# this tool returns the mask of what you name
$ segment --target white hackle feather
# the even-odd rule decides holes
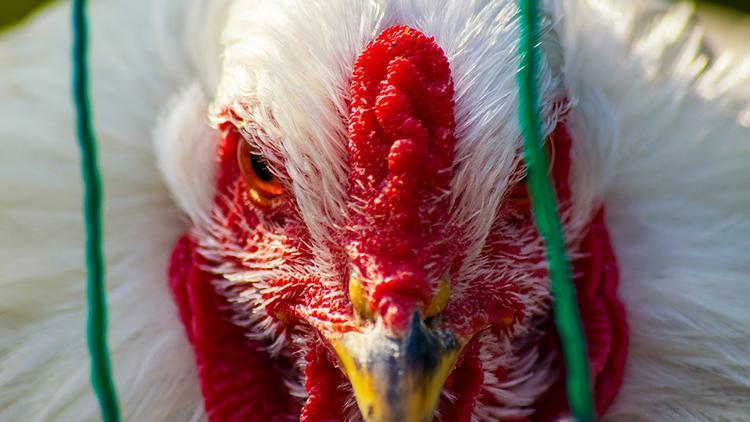
[[[221,134],[211,127],[206,114],[208,101],[198,82],[194,82],[181,92],[159,112],[161,119],[157,124],[154,133],[154,145],[158,166],[177,206],[196,224],[205,224],[209,222],[214,199],[214,188],[217,169],[216,148]]]
[[[452,189],[458,219],[468,224],[476,262],[465,271],[481,271],[481,248],[517,161],[518,144],[515,112],[516,24],[511,1],[426,1],[161,0],[151,1],[101,0],[91,6],[93,107],[104,181],[110,337],[115,378],[126,420],[199,420],[204,418],[192,355],[167,287],[166,267],[173,242],[191,219],[207,253],[216,216],[210,213],[215,162],[210,159],[219,135],[206,120],[216,123],[224,106],[249,119],[242,131],[271,156],[282,156],[321,268],[332,264],[326,241],[345,216],[346,92],[353,62],[367,42],[389,24],[408,24],[434,37],[450,60],[456,91],[458,172]],[[623,387],[606,419],[617,420],[740,420],[750,413],[750,319],[747,281],[750,263],[750,60],[707,55],[688,6],[665,7],[660,1],[549,0],[544,45],[545,61],[540,82],[548,131],[564,111],[574,139],[571,187],[575,213],[567,217],[569,235],[576,236],[598,203],[606,204],[608,225],[621,271],[620,294],[626,305],[632,338]],[[0,173],[0,420],[98,420],[98,410],[90,389],[84,327],[85,314],[80,185],[70,90],[68,3],[50,7],[0,40],[0,135]],[[512,398],[519,408],[477,408],[476,419],[524,413],[523,404],[545,383],[528,370],[528,384],[488,389]],[[223,267],[223,283],[261,283],[263,276]],[[304,333],[288,333],[270,345],[270,353],[281,353],[285,342],[303,343]],[[515,358],[511,345],[496,345],[506,354],[484,351],[487,364]],[[268,321],[259,314],[244,322],[270,333]],[[288,379],[290,392],[304,398],[299,382]],[[554,102],[563,97],[570,100],[569,110]],[[517,368],[528,367],[528,360],[515,360]]]
[[[685,4],[673,6],[663,18],[653,3],[576,1],[562,3],[562,14],[568,21],[560,31],[565,53],[565,83],[578,104],[571,112],[575,156],[572,190],[580,204],[600,196],[607,205],[607,221],[621,273],[619,294],[626,307],[630,329],[630,346],[623,386],[607,417],[616,420],[743,420],[750,414],[750,316],[747,306],[750,291],[747,287],[750,261],[747,257],[750,236],[750,129],[739,124],[742,110],[750,106],[750,59],[716,58],[717,66],[710,66],[702,48],[700,34],[691,24],[691,7]]]
[[[26,24],[0,38],[0,111],[0,137],[4,151],[0,155],[0,390],[0,421],[100,421],[99,410],[91,390],[85,329],[86,318],[81,185],[71,90],[71,27],[68,1],[47,8]],[[185,228],[183,215],[176,209],[157,166],[151,139],[161,110],[178,91],[196,78],[192,51],[200,46],[189,41],[199,27],[208,32],[209,25],[189,20],[200,2],[172,1],[143,1],[136,8],[130,0],[91,2],[91,68],[93,115],[103,179],[106,269],[110,324],[110,344],[115,378],[125,420],[202,420],[204,414],[192,353],[166,283],[166,263],[175,239]],[[205,133],[201,120],[185,121],[184,132]],[[211,63],[210,56],[201,52],[195,54]],[[211,34],[201,32],[205,45]]]

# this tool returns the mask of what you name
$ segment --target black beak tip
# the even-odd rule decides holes
[[[438,338],[433,334],[428,332],[418,312],[415,312],[412,317],[411,324],[403,341],[402,346],[407,365],[415,369],[420,369],[426,372],[431,372],[436,368],[439,362],[442,347]]]

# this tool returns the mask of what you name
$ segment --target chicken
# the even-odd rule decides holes
[[[551,420],[568,414],[559,341],[553,323],[544,246],[536,231],[526,188],[516,113],[517,11],[514,1],[303,0],[149,1],[102,0],[91,5],[93,108],[104,174],[110,341],[116,382],[126,420],[500,420]],[[750,225],[750,61],[707,53],[688,6],[646,2],[565,0],[545,2],[539,83],[550,171],[559,201],[587,345],[596,412],[607,420],[738,420],[750,413],[750,313],[746,309]],[[67,5],[56,5],[0,40],[0,103],[2,140],[0,206],[0,420],[97,420],[98,410],[89,388],[85,348],[80,193],[69,84]]]

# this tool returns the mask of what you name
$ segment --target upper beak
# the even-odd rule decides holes
[[[393,421],[416,422],[431,422],[444,382],[455,364],[461,346],[455,336],[448,332],[428,329],[416,311],[404,336],[400,339],[391,336],[381,323],[377,323],[368,332],[349,332],[333,344],[344,372],[351,382],[358,405],[365,422],[389,422]]]

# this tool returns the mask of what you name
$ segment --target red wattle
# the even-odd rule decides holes
[[[606,226],[603,208],[595,216],[581,245],[580,252],[583,257],[573,262],[573,274],[580,274],[575,280],[580,315],[585,331],[595,406],[598,415],[604,414],[616,397],[622,382],[626,358],[628,353],[628,328],[624,306],[617,296],[617,289],[619,281],[619,272]],[[563,370],[560,380],[543,396],[537,402],[534,420],[541,421],[554,420],[569,413],[565,391],[564,378],[564,365],[559,355],[555,365]],[[548,337],[545,341],[546,348],[561,351],[559,339],[551,321],[548,327]]]
[[[307,362],[305,373],[307,380],[306,387],[309,397],[301,411],[300,420],[304,422],[343,421],[347,413],[345,406],[349,399],[351,393],[341,388],[347,381],[342,372],[331,364],[331,357],[321,342],[317,342],[311,346],[305,358]]]
[[[206,412],[211,422],[232,421],[255,421],[260,422],[293,420],[299,415],[300,407],[297,401],[292,398],[282,380],[282,361],[271,359],[258,343],[247,339],[244,329],[232,323],[226,299],[217,293],[212,283],[213,275],[202,270],[208,263],[196,251],[194,241],[186,234],[178,240],[173,251],[169,268],[169,283],[189,340],[193,347]]]

